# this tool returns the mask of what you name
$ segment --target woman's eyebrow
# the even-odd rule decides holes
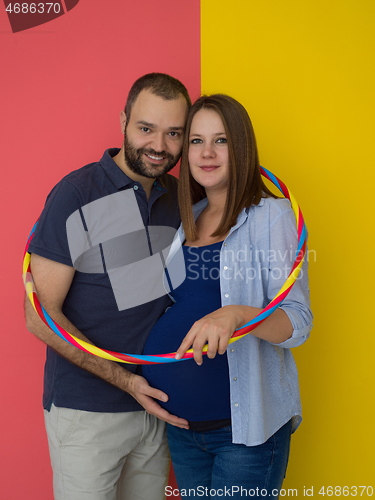
[[[217,132],[212,135],[216,136],[225,135],[225,132]],[[199,137],[203,136],[201,135],[203,134],[193,133],[189,135],[191,136],[190,137],[194,136]]]

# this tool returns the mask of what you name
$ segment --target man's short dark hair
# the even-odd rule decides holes
[[[162,73],[149,73],[136,80],[130,89],[124,110],[128,121],[129,121],[131,110],[138,96],[142,90],[148,90],[153,94],[167,100],[171,100],[178,99],[181,95],[185,98],[189,109],[191,107],[191,101],[187,89],[179,80],[169,75]]]

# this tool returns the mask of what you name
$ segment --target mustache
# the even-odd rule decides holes
[[[156,156],[162,156],[172,160],[174,159],[174,156],[172,154],[165,151],[158,152],[152,149],[141,148],[137,150],[138,155],[139,154],[146,154]]]

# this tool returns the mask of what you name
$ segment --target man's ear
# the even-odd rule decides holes
[[[120,113],[120,122],[122,134],[126,133],[125,132],[126,124],[127,120],[125,112],[122,110]]]

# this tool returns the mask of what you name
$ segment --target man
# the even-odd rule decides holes
[[[177,80],[165,74],[153,73],[139,78],[131,88],[125,108],[120,117],[124,141],[122,148],[107,150],[99,162],[90,164],[69,174],[57,184],[48,197],[30,246],[32,274],[39,299],[52,318],[70,333],[100,347],[119,352],[141,353],[146,337],[154,324],[170,303],[168,296],[147,286],[149,272],[153,267],[152,239],[160,239],[155,228],[177,228],[179,224],[176,191],[176,179],[166,174],[180,158],[185,123],[190,101],[186,88]],[[25,306],[28,329],[48,345],[45,372],[44,397],[45,419],[54,477],[55,499],[76,500],[159,500],[163,498],[169,466],[169,461],[164,429],[165,421],[187,429],[188,422],[170,414],[159,406],[156,400],[167,400],[167,395],[149,386],[146,380],[137,374],[137,366],[120,364],[85,353],[61,339],[42,322],[26,299]]]

